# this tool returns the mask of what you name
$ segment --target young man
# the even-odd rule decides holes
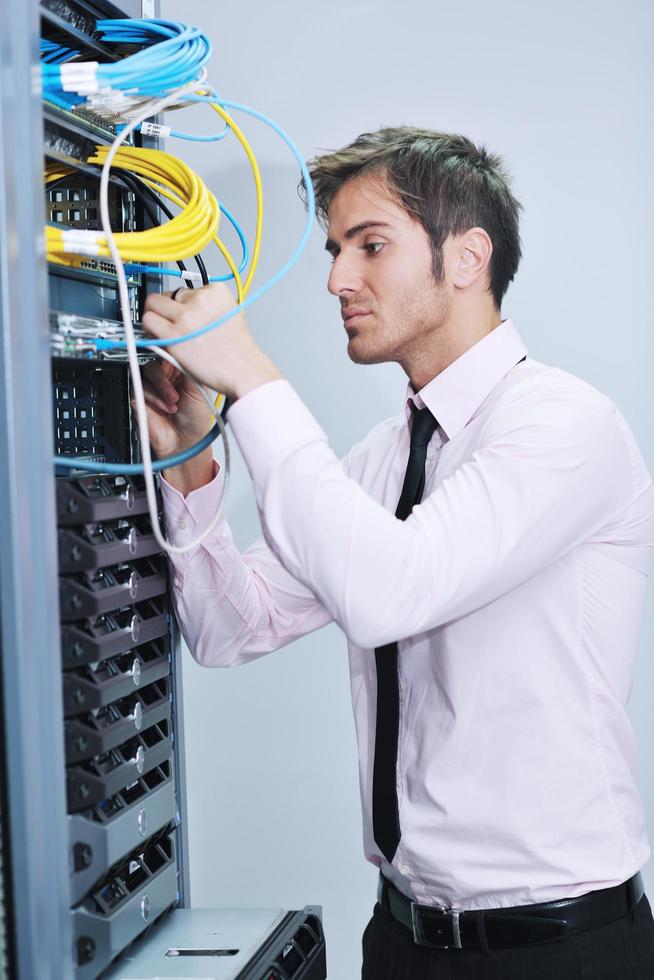
[[[233,399],[229,418],[254,482],[266,540],[239,555],[224,524],[188,558],[174,558],[174,594],[180,624],[195,659],[208,666],[231,666],[259,656],[335,619],[348,637],[360,769],[366,857],[380,868],[379,901],[363,940],[365,980],[434,977],[613,979],[654,976],[654,925],[638,872],[650,855],[634,775],[632,732],[625,710],[654,532],[653,486],[631,432],[610,399],[574,376],[531,360],[513,323],[501,316],[501,302],[520,261],[518,209],[499,160],[462,137],[401,127],[362,135],[350,146],[314,161],[311,171],[333,261],[328,287],[340,303],[350,358],[360,363],[399,362],[409,379],[407,401],[398,416],[379,425],[340,462],[311,414],[248,332],[243,315],[175,351],[189,373]],[[184,448],[204,436],[211,422],[200,397],[165,364],[149,375],[151,441],[160,457]],[[168,533],[177,545],[197,535],[214,513],[221,478],[209,452],[165,474],[163,487]],[[225,288],[210,288],[149,298],[143,327],[157,338],[180,335],[217,318],[232,302]]]

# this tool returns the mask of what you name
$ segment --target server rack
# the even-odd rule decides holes
[[[26,4],[8,19],[0,52],[0,270],[2,343],[0,347],[0,452],[6,468],[0,487],[2,542],[0,558],[2,685],[0,738],[4,764],[0,794],[0,975],[37,980],[185,976],[319,980],[326,972],[320,910],[190,910],[186,830],[180,645],[168,601],[167,564],[151,532],[141,478],[54,470],[53,455],[83,456],[100,461],[139,461],[139,445],[131,409],[126,361],[89,357],[78,334],[85,327],[112,332],[120,318],[112,263],[91,259],[78,269],[45,265],[43,242],[44,220],[87,229],[98,221],[97,171],[84,162],[95,143],[112,141],[101,120],[42,102],[39,87],[39,36],[58,38],[102,61],[117,57],[96,39],[97,16],[156,16],[155,4],[124,0],[120,8],[103,0],[45,0]],[[147,219],[129,185],[115,177],[111,186],[112,225],[129,231],[144,227]],[[133,316],[137,320],[151,282],[132,275],[129,290]],[[44,159],[71,168],[44,191]]]

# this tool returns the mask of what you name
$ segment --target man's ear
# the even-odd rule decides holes
[[[489,274],[489,266],[492,253],[492,243],[489,235],[483,228],[475,227],[456,237],[452,242],[452,281],[455,288],[466,289],[481,279],[486,279]]]

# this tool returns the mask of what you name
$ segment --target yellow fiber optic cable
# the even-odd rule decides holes
[[[237,267],[229,251],[219,237],[216,235],[213,240],[221,252],[233,276],[237,292],[237,303],[242,303],[245,296],[245,290]],[[214,406],[219,412],[226,397],[222,393],[217,393]],[[181,201],[173,194],[168,192],[164,195],[175,204],[181,205]],[[144,182],[149,186],[154,187],[154,183],[144,178]]]
[[[234,278],[237,292],[237,296],[238,304],[242,302],[245,296],[245,290],[238,270],[232,256],[217,234],[213,240],[223,256]],[[177,196],[170,192],[165,192],[153,182],[144,178],[144,182],[153,189],[164,196],[173,203],[179,206],[184,206]]]
[[[260,172],[256,158],[245,136],[240,128],[228,113],[218,103],[208,103],[211,107],[230,127],[241,144],[250,162],[255,184],[257,207],[257,215],[252,257],[249,271],[243,286],[244,295],[247,295],[250,286],[258,264],[262,237],[263,217],[263,196]]]
[[[187,224],[190,212],[201,220],[203,215],[214,230],[212,238],[225,260],[234,278],[239,303],[244,300],[245,290],[238,269],[229,251],[217,234],[220,215],[218,202],[196,174],[178,159],[161,151],[123,146],[116,154],[113,164],[117,169],[124,169],[138,174],[148,186],[183,210],[183,214],[162,226],[140,232],[118,233],[114,234],[122,258],[134,261],[165,261],[171,257],[164,249],[181,248],[189,241]],[[48,260],[70,265],[79,265],[80,257],[71,252],[60,251],[65,240],[62,229],[48,226],[46,230],[47,256]],[[74,169],[57,164],[47,164],[45,175],[46,185],[54,181],[74,173]],[[102,165],[108,152],[106,147],[98,147],[95,155],[90,157],[87,162]],[[97,255],[108,254],[103,252],[104,235],[91,233],[97,244]],[[221,405],[225,396],[218,393],[215,404],[218,409]],[[175,234],[170,235],[170,227],[174,221],[178,222]],[[193,245],[190,254],[196,254],[201,250]],[[184,258],[188,255],[176,253],[172,258]],[[187,221],[179,222],[179,217],[185,217]]]
[[[218,203],[197,175],[179,159],[162,151],[124,146],[117,154],[114,164],[117,169],[125,169],[155,181],[159,190],[170,189],[179,199],[183,211],[164,225],[138,232],[116,233],[115,238],[122,258],[128,261],[167,261],[188,258],[200,252],[217,235],[220,213]],[[91,255],[106,256],[110,254],[102,232],[73,230],[46,226],[46,249],[49,256],[69,264],[71,255]],[[102,165],[108,151],[107,147],[98,147],[95,154],[88,159],[89,163]],[[62,167],[52,168],[48,176],[51,181],[61,174]]]
[[[144,182],[156,192],[182,209],[187,206],[183,196],[175,192],[180,190],[178,182],[169,180],[167,175],[162,173],[161,167],[152,167],[152,161],[142,161],[139,167],[134,166],[134,156],[130,159],[124,159],[120,162],[126,170],[128,162],[134,173],[139,172]],[[213,240],[223,256],[235,280],[238,303],[242,302],[245,292],[238,270],[230,253],[216,233]],[[63,167],[59,165],[47,165],[45,179],[47,184],[53,181],[74,173],[73,168]],[[78,264],[79,259],[73,256],[66,256],[49,252],[47,256],[55,261]],[[212,211],[219,213],[219,206],[211,192],[207,191]],[[160,179],[153,180],[145,176],[146,172]],[[158,240],[160,236],[160,229],[149,229],[148,232],[156,231]],[[146,231],[139,233],[122,233],[126,235],[145,235]],[[166,179],[166,186],[158,181]],[[89,162],[96,162],[95,158],[89,158]],[[145,255],[145,251],[139,253],[139,260],[141,255]],[[140,237],[139,241],[144,245],[144,240]],[[120,234],[115,236],[120,239]],[[121,156],[118,152],[117,158]],[[121,254],[125,251],[123,247]]]

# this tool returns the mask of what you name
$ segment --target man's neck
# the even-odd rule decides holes
[[[412,351],[401,364],[410,381],[412,388],[417,392],[437,376],[451,364],[503,322],[499,311],[495,309],[482,316],[469,316],[452,319],[442,326],[429,338],[429,342],[419,350]]]

